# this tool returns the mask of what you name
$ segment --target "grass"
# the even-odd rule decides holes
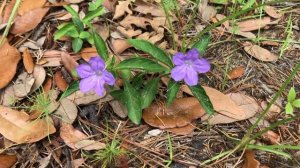
[[[281,48],[280,47],[280,51],[279,58],[281,58],[285,52],[289,47],[290,44],[292,40],[292,25],[293,27],[291,16],[293,15],[291,14],[290,14],[286,29],[285,29],[286,39],[285,39],[283,44]]]
[[[170,167],[171,164],[173,159],[173,149],[172,140],[168,132],[168,146],[169,156],[169,160],[166,160],[166,167]]]

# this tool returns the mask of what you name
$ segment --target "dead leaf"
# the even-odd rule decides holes
[[[60,70],[58,71],[54,74],[54,79],[55,83],[59,89],[59,90],[64,91],[68,88],[69,85],[68,84],[64,78],[63,79],[62,72]]]
[[[135,4],[137,7],[133,9],[134,11],[147,15],[147,14],[151,14],[152,16],[165,17],[165,13],[163,9],[159,6],[154,4],[155,3],[149,3],[141,1],[137,1]]]
[[[264,11],[270,16],[276,19],[281,18],[283,16],[281,12],[280,14],[276,9],[275,7],[269,6],[265,5],[267,6],[264,6]]]
[[[76,150],[80,149],[87,150],[99,150],[105,148],[105,144],[103,143],[92,140],[88,140],[88,136],[85,135],[85,134],[78,130],[74,129],[74,127],[70,124],[62,122],[61,125],[60,132],[60,136],[69,147]]]
[[[8,85],[9,83],[13,78],[16,72],[17,65],[19,61],[21,58],[19,51],[14,47],[9,45],[9,44],[7,41],[7,39],[5,39],[2,46],[0,48],[0,64],[1,62],[0,71],[0,89],[1,89]]]
[[[74,103],[67,99],[63,99],[58,102],[60,102],[60,106],[59,107],[54,114],[60,117],[58,118],[61,119],[63,123],[64,122],[71,124],[74,122],[77,116],[78,111],[76,105]]]
[[[276,104],[272,104],[269,110],[266,115],[266,118],[270,120],[270,119],[274,119],[276,115],[277,117],[278,113],[279,115],[281,111],[281,107],[280,106]],[[265,110],[267,108],[268,104],[268,103],[267,101],[263,101],[261,104],[262,109]]]
[[[256,38],[256,35],[254,33],[250,32],[245,32],[238,30],[235,29],[231,27],[229,27],[227,32],[237,35],[248,38],[252,39]]]
[[[42,60],[43,62],[43,66],[46,67],[54,67],[59,66],[61,65],[62,55],[64,52],[65,51],[53,50],[46,50],[43,54]],[[81,57],[78,55],[71,55],[71,58],[72,56],[74,60],[79,60]]]
[[[127,29],[121,26],[118,26],[117,29],[119,32],[127,38],[131,38],[139,35],[143,33],[142,32],[140,29],[135,30],[131,29]]]
[[[45,81],[43,85],[43,91],[47,93],[48,92],[51,90],[52,86],[52,83],[53,81],[49,76]]]
[[[10,168],[16,163],[18,159],[16,155],[12,155],[0,154],[0,168]]]
[[[245,72],[245,71],[244,67],[239,66],[241,67],[236,67],[231,70],[228,74],[228,78],[232,80],[235,79],[236,79],[242,76]]]
[[[83,2],[85,0],[64,0],[65,2],[72,3],[76,4],[79,3]]]
[[[114,113],[116,113],[119,117],[124,118],[126,118],[128,114],[127,108],[120,102],[116,100],[112,100],[114,101],[110,101],[109,103],[112,108]]]
[[[48,12],[49,8],[38,8],[31,10],[23,15],[21,16],[17,16],[13,25],[10,30],[11,33],[14,34],[22,34],[27,32],[35,28],[41,21],[46,14]]]
[[[157,127],[161,129],[170,128],[182,127],[187,125],[191,123],[193,121],[201,117],[206,113],[196,98],[192,97],[187,97],[189,98],[185,98],[175,99],[172,104],[168,107],[167,108],[165,102],[158,102],[154,103],[149,107],[143,110],[143,118],[146,123],[154,127]]]
[[[250,55],[254,57],[259,60],[269,62],[274,62],[278,60],[278,56],[275,55],[266,49],[263,48],[257,45],[249,44],[250,45],[246,44],[248,45],[244,47],[244,50]]]
[[[209,2],[206,0],[202,0],[200,4],[199,2],[198,10],[201,15],[201,16],[204,21],[208,21],[216,15],[217,13],[216,9],[212,6],[209,6],[207,3]]]
[[[112,45],[115,52],[119,54],[123,52],[127,49],[131,47],[131,46],[126,40],[122,39],[112,39]]]
[[[126,13],[131,14],[132,14],[132,12],[129,8],[129,6],[131,2],[130,0],[125,0],[127,1],[118,1],[118,5],[116,7],[115,13],[113,17],[113,19],[117,19],[125,15]]]
[[[84,166],[82,165],[86,162],[85,161],[83,158],[78,158],[80,159],[76,159],[71,161],[72,167],[73,168],[79,168]]]
[[[2,23],[7,23],[12,12],[14,6],[16,2],[16,0],[11,0],[13,1],[9,1],[11,2],[7,4],[5,8],[2,20]]]
[[[83,59],[88,62],[90,58],[95,56],[98,55],[96,48],[92,48],[93,47],[89,48],[83,48],[80,52],[80,54],[82,58]]]
[[[0,106],[0,120],[1,122],[0,133],[6,138],[17,143],[31,143],[36,142],[55,132],[56,130],[54,126],[51,118],[47,118],[33,120],[33,121],[29,120],[29,116],[27,113],[23,112],[16,111],[9,108],[8,107]]]
[[[33,59],[31,55],[29,50],[27,49],[29,48],[26,48],[23,53],[23,61],[26,71],[31,74],[33,72],[34,68],[34,64]]]
[[[109,26],[105,24],[100,24],[102,25],[97,24],[93,24],[94,29],[95,28],[97,33],[101,36],[104,41],[106,41],[108,38],[110,33]]]
[[[33,4],[32,0],[23,0],[18,10],[18,14],[21,15],[23,15],[28,12],[37,8],[39,8],[43,7],[46,2],[46,0],[35,0]]]
[[[75,68],[79,65],[78,64],[72,56],[66,52],[62,52],[61,55],[61,61],[64,66],[70,75],[71,73],[72,75],[72,71],[76,69]]]
[[[43,82],[44,82],[46,77],[46,73],[45,69],[41,66],[39,65],[35,65],[33,72],[33,77],[35,80],[31,89],[30,94],[37,90],[41,85],[42,87]]]
[[[84,93],[80,91],[76,91],[76,92],[67,97],[67,99],[71,100],[73,102],[77,105],[85,105],[96,101],[102,98],[103,97],[101,97],[95,93],[91,92],[87,93]]]
[[[14,83],[13,86],[15,96],[22,98],[27,96],[28,92],[29,94],[30,92],[35,80],[33,76],[33,75],[28,74],[27,72],[24,72],[20,74]]]
[[[140,27],[144,29],[146,29],[146,26],[150,24],[149,23],[153,20],[143,17],[141,17],[129,15],[127,16],[120,22],[119,22],[121,26],[125,27],[126,28],[131,29],[132,27],[132,25],[134,25],[138,27]]]
[[[280,136],[278,134],[271,130],[269,130],[262,135],[262,136],[264,140],[269,142],[269,143],[273,145],[277,145],[281,143],[279,143],[280,141]]]
[[[255,159],[255,156],[252,150],[246,150],[245,155],[245,160],[242,168],[259,168],[260,164],[260,162]]]
[[[72,15],[66,11],[66,14],[62,16],[55,18],[58,20],[67,20],[72,18]],[[79,8],[79,6],[74,4],[72,4],[70,6],[73,10],[74,8],[74,12],[75,10],[78,14]]]
[[[261,43],[262,45],[275,46],[279,46],[279,43],[274,41],[262,41]]]
[[[264,17],[260,19],[250,19],[245,21],[239,22],[237,23],[239,30],[239,31],[244,32],[245,32],[261,29],[265,27],[269,24],[271,23],[271,21],[270,17]]]
[[[174,133],[172,134],[181,135],[188,135],[192,133],[193,133],[193,132],[195,128],[195,126],[191,124],[188,124],[188,125],[181,127],[175,128],[171,128],[165,129],[168,131]]]
[[[119,1],[115,0],[104,0],[103,5],[107,10],[111,12],[115,11],[115,3]]]

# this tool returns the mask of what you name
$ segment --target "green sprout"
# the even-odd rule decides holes
[[[288,102],[285,107],[286,113],[286,114],[293,115],[294,109],[294,107],[300,108],[300,99],[296,99],[296,92],[294,88],[295,87],[292,87],[289,92],[288,95]]]

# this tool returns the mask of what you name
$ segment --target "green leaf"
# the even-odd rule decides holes
[[[295,100],[296,96],[296,92],[293,86],[289,91],[288,96],[288,102],[293,102]]]
[[[102,7],[101,7],[97,9],[88,13],[82,20],[84,23],[88,23],[93,19],[105,13],[105,9]]]
[[[300,108],[300,99],[297,99],[293,101],[292,105],[295,107]]]
[[[153,61],[149,59],[145,58],[137,57],[139,58],[133,58],[127,59],[121,62],[120,63],[116,68],[119,69],[137,69],[144,70],[148,72],[163,72],[169,70],[164,67],[156,62]]]
[[[97,0],[97,1],[93,3],[94,2],[90,2],[88,3],[89,7],[88,6],[88,11],[94,11],[95,10],[103,4],[103,0]]]
[[[128,69],[122,69],[124,70],[120,70],[119,72],[123,80],[129,81],[131,79],[132,75],[131,71]]]
[[[122,90],[114,90],[110,92],[110,95],[114,98],[122,102],[123,105],[127,104],[126,103],[126,99],[124,93],[124,91]]]
[[[79,14],[71,7],[66,5],[62,6],[75,18],[79,18]]]
[[[127,81],[124,81],[124,91],[125,101],[125,105],[127,108],[128,112],[128,116],[131,121],[135,124],[140,124],[142,116],[141,100],[139,92]]]
[[[109,56],[108,50],[107,50],[105,42],[97,32],[93,32],[93,37],[96,49],[98,54],[99,54],[106,62]]]
[[[214,109],[212,104],[208,96],[205,91],[201,85],[196,85],[198,86],[189,86],[189,87],[191,90],[193,94],[198,100],[203,108],[206,112],[207,113],[210,115],[214,114]]]
[[[92,35],[90,33],[86,31],[82,31],[79,36],[79,38],[84,39],[88,38]]]
[[[292,104],[289,102],[288,102],[285,107],[286,113],[286,114],[291,115],[293,115],[293,110],[294,112]]]
[[[72,48],[75,53],[79,52],[81,49],[83,44],[83,40],[79,38],[75,38],[74,40],[73,38],[72,44]]]
[[[163,50],[151,43],[145,40],[135,39],[129,39],[128,42],[135,48],[149,54],[153,57],[155,58],[161,62],[169,66],[169,67],[173,67],[173,64],[170,58]]]
[[[79,90],[79,81],[75,81],[71,83],[63,93],[60,98],[61,101],[62,99],[67,97],[73,93]]]
[[[74,29],[72,29],[65,34],[67,36],[69,36],[74,38],[78,38],[79,36],[79,34],[77,30],[76,29],[75,27]]]
[[[78,29],[79,31],[80,32],[84,31],[84,26],[80,19],[75,17],[73,17],[72,20],[74,24],[74,26],[75,24]]]
[[[153,79],[149,81],[148,82],[145,86],[145,87],[142,91],[141,95],[142,101],[142,106],[141,104],[142,109],[147,108],[150,104],[151,106],[152,101],[154,100],[158,90],[158,86],[160,79],[161,78],[156,78],[154,79]]]
[[[170,80],[167,87],[167,95],[166,93],[167,99],[167,104],[166,102],[167,107],[172,104],[172,103],[176,97],[177,94],[180,88],[180,84],[172,79],[170,79]]]
[[[67,33],[73,29],[77,30],[76,29],[76,28],[73,23],[69,23],[67,24],[66,24],[60,28],[60,29],[56,31],[54,36],[54,40],[58,40],[59,39],[63,36],[67,34]]]
[[[208,35],[206,35],[201,38],[203,39],[201,39],[192,46],[191,48],[195,48],[199,51],[201,55],[205,55],[204,54],[207,48],[210,41],[210,36]]]

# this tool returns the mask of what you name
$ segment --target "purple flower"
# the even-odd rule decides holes
[[[104,96],[105,92],[105,88],[104,85],[106,84],[110,85],[114,85],[115,81],[115,79],[113,75],[105,69],[105,63],[99,56],[95,56],[90,59],[88,63],[82,64],[79,65],[76,69],[77,72],[80,78],[81,78],[79,86],[80,90],[81,91],[85,93],[86,92],[93,90],[100,96]]]
[[[171,71],[171,76],[175,81],[179,81],[184,80],[187,85],[192,86],[197,85],[198,81],[198,73],[205,73],[209,71],[210,69],[210,65],[208,61],[206,59],[199,57],[200,55],[199,51],[196,49],[191,49],[191,50],[186,53],[186,54],[179,52],[174,55],[172,59],[175,66]]]

